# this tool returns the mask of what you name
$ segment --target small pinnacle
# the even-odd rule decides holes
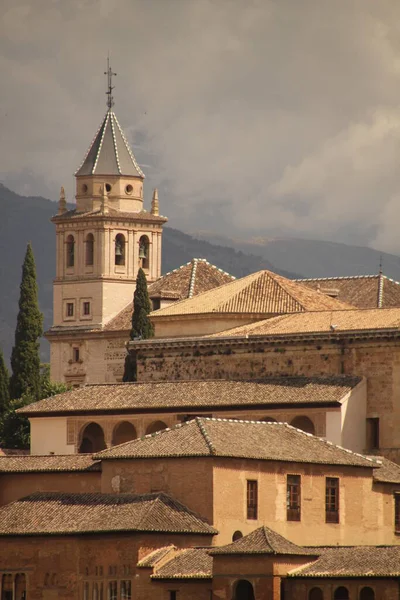
[[[106,190],[106,184],[104,183],[101,190],[102,197],[101,206],[101,212],[104,214],[108,214],[108,198]]]
[[[66,207],[66,202],[65,191],[63,186],[61,186],[58,209],[58,214],[62,214],[66,212],[67,208]]]
[[[158,216],[159,214],[159,206],[158,191],[156,187],[153,192],[153,195],[151,207],[151,214]]]

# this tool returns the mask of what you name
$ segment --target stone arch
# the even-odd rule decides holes
[[[150,247],[150,243],[149,239],[147,235],[142,235],[139,240],[139,258],[141,266],[144,269],[149,269],[150,259],[149,261]]]
[[[360,600],[375,600],[375,592],[372,587],[366,586],[368,587],[363,587],[360,592],[359,599]]]
[[[94,236],[92,233],[88,233],[85,240],[85,266],[93,266],[94,262]]]
[[[94,453],[102,450],[106,448],[104,432],[101,426],[94,422],[92,422],[84,426],[80,437],[81,441],[79,447],[79,453]]]
[[[160,420],[159,421],[155,421],[150,424],[146,429],[146,435],[152,434],[167,428],[167,427],[166,423]]]
[[[112,445],[117,445],[133,440],[137,438],[137,434],[135,426],[131,422],[127,421],[122,421],[117,423],[113,431],[112,441]]]
[[[115,265],[124,266],[125,264],[126,244],[125,237],[122,233],[118,233],[115,239]]]
[[[347,588],[343,586],[337,587],[334,593],[334,600],[349,600],[349,592]]]
[[[315,587],[311,589],[308,596],[308,600],[323,600],[324,596],[323,597],[323,592],[320,587]]]
[[[17,573],[15,580],[15,596],[16,600],[20,600],[25,598],[26,596],[26,577],[24,573]]]
[[[247,580],[240,580],[235,583],[234,590],[233,600],[255,600],[253,585]]]
[[[237,530],[233,533],[232,540],[232,542],[234,542],[242,538],[243,537],[243,533],[241,531]]]
[[[70,268],[74,267],[75,263],[75,241],[74,236],[70,234],[70,235],[67,236],[66,243],[66,265],[69,269]]]
[[[308,417],[304,415],[301,415],[296,417],[292,420],[290,424],[294,427],[308,433],[315,435],[315,427],[313,421]]]
[[[272,417],[267,416],[261,419],[260,420],[260,421],[270,423],[276,423],[277,421],[276,419]]]

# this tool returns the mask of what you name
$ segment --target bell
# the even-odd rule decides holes
[[[140,259],[144,259],[147,258],[146,246],[144,245],[140,245],[139,250],[139,257]]]
[[[123,252],[122,254],[122,248],[120,244],[118,244],[116,245],[115,254],[117,256],[122,256]]]

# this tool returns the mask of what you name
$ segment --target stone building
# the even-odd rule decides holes
[[[8,502],[0,510],[0,597],[5,600],[64,598],[91,600],[164,600],[195,599],[249,600],[317,599],[356,600],[394,599],[398,593],[400,506],[400,468],[392,462],[355,454],[285,424],[199,418],[106,450],[93,456],[0,457],[0,485]],[[91,473],[91,487],[83,489],[84,474]],[[12,501],[12,493],[29,494]],[[39,491],[32,492],[35,476]]]

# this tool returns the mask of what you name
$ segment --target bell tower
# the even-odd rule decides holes
[[[64,189],[61,187],[58,214],[51,219],[56,227],[56,275],[53,287],[53,325],[47,335],[51,344],[52,356],[51,368],[53,372],[53,346],[59,337],[68,331],[76,336],[84,330],[99,331],[124,308],[132,301],[136,278],[139,267],[144,269],[148,282],[153,282],[161,276],[161,252],[162,228],[167,219],[159,215],[158,200],[153,201],[151,211],[146,211],[143,205],[143,187],[145,176],[138,164],[114,112],[112,79],[115,75],[107,63],[107,111],[81,165],[75,174],[76,180],[76,207],[67,211]],[[61,380],[54,372],[53,378]]]

